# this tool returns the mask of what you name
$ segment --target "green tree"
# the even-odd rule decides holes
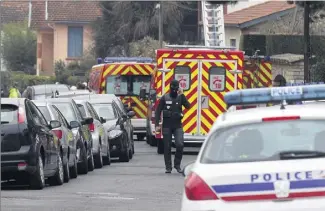
[[[158,11],[156,8],[158,2],[152,1],[121,1],[119,2],[101,2],[103,16],[94,24],[95,32],[96,53],[98,56],[117,55],[121,55],[128,56],[128,43],[143,39],[146,35],[158,40]],[[178,39],[181,32],[180,30],[180,26],[183,20],[185,10],[190,10],[197,11],[193,9],[194,2],[172,2],[166,1],[162,4],[164,13],[163,17],[164,29],[164,37],[166,41],[174,41]]]
[[[31,30],[27,27],[27,23],[25,22],[23,23],[11,23],[3,25],[3,42],[2,55],[4,59],[4,62],[7,68],[12,71],[22,71],[29,74],[34,74],[35,72],[34,66],[36,62],[36,34]]]

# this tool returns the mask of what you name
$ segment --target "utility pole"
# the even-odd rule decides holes
[[[159,44],[161,49],[163,46],[163,3],[161,0],[160,2],[157,6],[157,8],[159,12],[158,11],[159,15]]]
[[[2,10],[2,0],[0,0],[0,90],[2,87],[1,81],[2,73],[1,75],[2,69],[2,20],[1,16]],[[1,98],[1,94],[0,97],[0,112],[1,110],[1,100],[2,102]],[[1,132],[2,130],[2,125],[0,124],[0,133],[3,133]],[[1,114],[0,116],[0,121],[1,123]],[[2,143],[2,137],[1,135],[1,140],[0,140]],[[0,157],[0,163],[1,161],[1,155]],[[1,179],[1,174],[0,176],[0,181]],[[0,145],[0,149],[1,151],[1,147]]]
[[[311,82],[310,81],[310,74],[309,67],[310,49],[310,30],[309,26],[310,18],[310,6],[308,1],[305,1],[304,4],[304,45],[304,79],[305,83]]]

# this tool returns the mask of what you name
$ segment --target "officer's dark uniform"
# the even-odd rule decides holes
[[[156,111],[155,118],[155,127],[159,126],[159,122],[162,111],[163,113],[163,123],[162,128],[164,147],[164,157],[166,169],[166,173],[171,173],[172,169],[171,153],[172,135],[174,135],[176,148],[176,152],[174,162],[174,167],[180,174],[181,170],[180,166],[181,162],[183,153],[184,141],[183,142],[184,137],[184,133],[182,127],[182,123],[181,121],[183,116],[182,111],[182,106],[188,109],[190,108],[190,105],[184,94],[178,95],[179,83],[177,80],[172,80],[170,87],[170,93],[165,94],[160,100],[159,104]]]

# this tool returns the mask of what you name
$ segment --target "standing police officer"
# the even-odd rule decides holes
[[[172,169],[171,151],[172,139],[172,135],[174,135],[176,148],[176,152],[174,160],[174,167],[180,174],[182,170],[180,166],[183,154],[184,140],[184,134],[181,121],[183,116],[182,111],[182,106],[189,110],[190,104],[183,93],[183,92],[179,87],[179,82],[176,80],[172,80],[170,86],[170,93],[167,93],[161,98],[155,114],[155,123],[156,131],[160,131],[159,122],[161,115],[161,111],[163,114],[163,121],[162,130],[164,146],[164,157],[166,169],[166,173],[171,173]]]

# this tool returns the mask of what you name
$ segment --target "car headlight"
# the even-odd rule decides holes
[[[122,131],[118,130],[112,130],[108,132],[108,135],[110,139],[113,139],[121,135],[122,133]]]

